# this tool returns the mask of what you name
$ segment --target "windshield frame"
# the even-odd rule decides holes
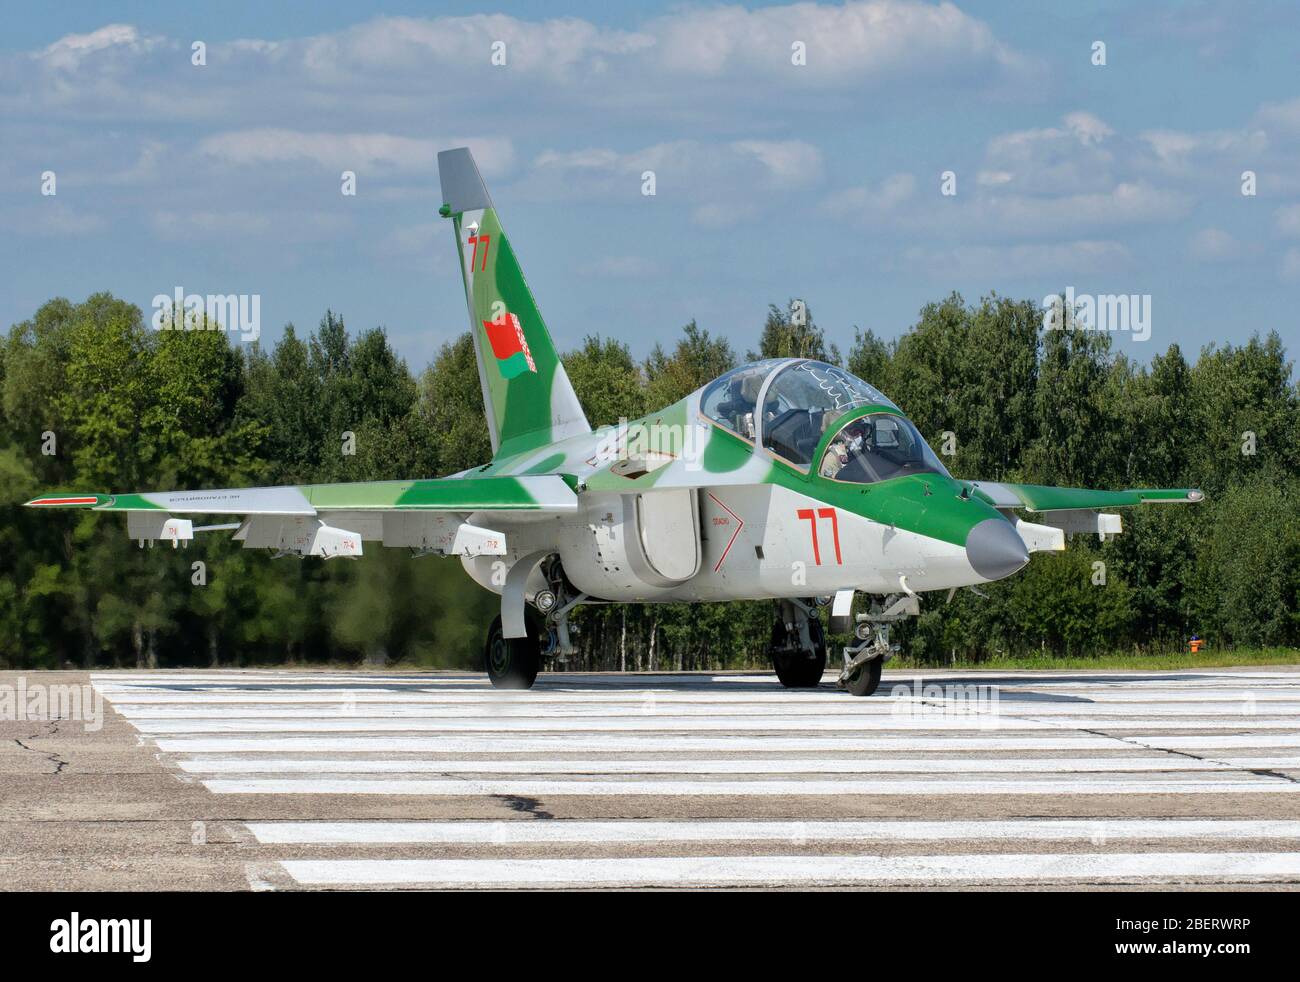
[[[933,475],[951,479],[951,475],[937,454],[925,439],[919,428],[896,406],[868,405],[844,414],[836,421],[836,425],[824,433],[818,444],[810,474],[819,480],[865,488],[888,483],[905,477]],[[869,415],[887,415],[896,416],[914,429],[924,445],[939,466],[939,470],[919,471],[909,475],[896,475],[872,482],[848,481],[821,474],[818,464],[824,457],[831,442],[848,425]]]

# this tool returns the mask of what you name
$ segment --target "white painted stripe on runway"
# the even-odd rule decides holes
[[[982,759],[965,756],[945,759],[919,758],[846,759],[842,758],[806,759],[702,759],[617,760],[603,759],[568,760],[532,759],[506,760],[438,760],[375,758],[348,758],[312,759],[195,757],[178,761],[180,769],[192,774],[362,774],[373,773],[568,774],[789,774],[810,773],[845,774],[895,773],[909,774],[1010,773],[1040,773],[1232,771],[1237,768],[1230,764],[1178,755],[1147,757],[1124,755],[1088,758],[1016,758]],[[1292,759],[1288,765],[1300,769],[1300,760]]]
[[[1088,730],[1158,730],[1163,729],[1294,730],[1300,727],[1300,720],[1246,717],[1224,718],[1124,718],[1120,719],[1078,718],[1047,720],[1002,716],[916,716],[800,715],[761,717],[673,717],[661,713],[643,716],[554,718],[394,719],[342,716],[336,718],[254,719],[139,720],[136,727],[145,734],[216,733],[365,732],[435,731],[439,732],[708,731],[752,732],[775,731],[914,731],[1045,730],[1059,727]]]
[[[497,735],[400,736],[230,736],[160,737],[153,742],[161,752],[184,754],[219,753],[474,753],[479,754],[661,752],[723,753],[728,752],[824,752],[837,754],[883,752],[1055,751],[1122,750],[1139,744],[1150,749],[1214,750],[1300,747],[1300,734],[1234,734],[1195,736],[1142,735],[1129,738],[1133,744],[1114,738],[1066,732],[1053,736],[991,735],[916,736],[904,733],[864,737],[704,736],[589,734],[517,736]]]
[[[849,885],[884,883],[937,884],[995,881],[1051,881],[1166,882],[1189,878],[1222,878],[1232,882],[1292,881],[1300,876],[1300,853],[1136,853],[877,856],[743,856],[586,859],[376,860],[285,860],[280,864],[299,884],[323,886],[399,885],[445,887],[544,887]]]
[[[275,697],[229,696],[145,698],[134,695],[125,701],[108,698],[114,709],[127,717],[166,719],[219,714],[228,717],[271,715],[335,715],[346,706],[366,715],[451,715],[467,713],[522,715],[556,715],[564,713],[592,713],[616,715],[663,711],[677,715],[756,713],[805,713],[830,708],[857,713],[939,713],[957,711],[963,707],[955,701],[943,705],[921,704],[881,696],[859,701],[850,696],[781,698],[766,692],[761,700],[725,700],[713,697],[677,698],[639,696],[618,701],[598,696],[543,700],[500,700],[486,695],[449,700],[422,693],[396,697],[388,693],[354,692],[325,695],[290,693]],[[1049,712],[1099,715],[1125,715],[1145,712],[1150,715],[1300,715],[1300,693],[1243,696],[1237,695],[1161,700],[1085,700]],[[1041,714],[1051,702],[1005,697],[998,701],[997,710],[1007,715]],[[991,711],[992,702],[986,702],[969,711]]]
[[[141,720],[134,723],[141,732],[149,734],[216,733],[444,732],[449,733],[517,732],[538,733],[716,731],[728,732],[889,731],[940,731],[1045,730],[1055,725],[1018,719],[953,716],[928,717],[787,715],[757,719],[750,717],[674,717],[663,714],[615,717],[591,716],[576,718],[487,718],[482,714],[472,719],[389,719],[355,716],[290,720],[252,720],[215,717],[190,721],[160,720]],[[1300,722],[1288,722],[1288,727],[1300,727]]]
[[[1008,794],[1060,795],[1147,794],[1288,794],[1300,791],[1300,783],[1266,776],[1239,781],[1226,774],[1220,781],[1217,772],[1195,780],[1162,780],[1155,774],[1096,777],[1078,774],[1067,780],[986,779],[766,780],[542,780],[522,778],[479,779],[251,778],[201,780],[204,787],[217,794],[285,794],[482,796],[509,795],[532,797],[554,795],[604,796],[652,795],[657,796],[981,795]]]
[[[493,688],[481,675],[444,679],[423,677],[391,679],[352,674],[319,679],[271,674],[255,678],[225,676],[202,680],[169,679],[104,681],[92,679],[92,684],[107,696],[142,694],[175,695],[243,695],[291,691],[328,693],[346,689],[379,692],[426,692],[446,697],[487,695],[510,699],[509,693]],[[1008,693],[1065,692],[1078,696],[1130,693],[1182,693],[1194,695],[1236,690],[1294,692],[1300,689],[1300,673],[1276,677],[1234,675],[1181,680],[1150,676],[1102,681],[1094,677],[1068,677],[1049,674],[1014,678],[1003,675],[922,676],[919,685],[996,687]],[[645,676],[630,674],[603,677],[541,676],[536,687],[516,697],[562,698],[585,695],[616,699],[650,690],[666,697],[698,694],[710,698],[760,699],[766,696],[794,697],[770,675],[747,677],[745,686],[725,685],[730,679],[704,676],[684,677]],[[916,676],[887,674],[882,684],[881,694],[917,688]],[[851,698],[836,689],[834,675],[827,674],[819,688],[796,694],[806,697],[826,696]]]
[[[308,683],[281,682],[242,686],[198,687],[95,686],[107,697],[130,704],[245,703],[296,703],[329,702],[348,694],[357,700],[452,704],[492,702],[501,704],[538,703],[627,703],[652,698],[688,703],[860,703],[830,683],[819,688],[790,690],[779,687],[737,689],[714,685],[674,688],[635,685],[630,677],[623,688],[501,690],[493,688],[450,689],[433,686],[371,685],[355,679],[326,686]],[[1261,686],[1253,683],[1208,686],[1143,688],[1104,686],[1069,689],[1049,683],[1020,686],[992,686],[982,683],[938,683],[922,680],[884,685],[870,702],[888,698],[953,698],[974,690],[999,692],[1006,700],[1021,702],[1164,702],[1229,701],[1250,698],[1273,701],[1300,700],[1300,676],[1294,684]]]
[[[1129,735],[1123,739],[1154,749],[1191,750],[1300,747],[1300,734],[1269,734],[1206,735],[1173,735],[1151,734]]]
[[[807,716],[807,705],[665,705],[658,701],[648,706],[572,705],[470,705],[450,706],[374,704],[340,700],[331,704],[304,706],[246,706],[224,705],[166,706],[123,706],[114,702],[113,708],[130,721],[147,724],[174,719],[203,722],[209,719],[336,719],[341,716],[370,719],[551,719],[578,721],[589,719],[719,718],[802,718]],[[1075,717],[1103,717],[1113,726],[1135,719],[1244,719],[1248,722],[1262,714],[1257,703],[1165,706],[1080,704],[1072,706],[1002,705],[1000,709],[963,709],[940,706],[918,706],[883,700],[876,702],[864,701],[850,713],[820,713],[817,718],[924,719],[965,719],[1052,718],[1052,722],[1071,723]],[[1273,718],[1291,717],[1291,725],[1300,729],[1300,704],[1271,704],[1264,709]]]
[[[462,706],[585,708],[596,706],[622,711],[623,707],[657,703],[675,706],[725,707],[774,706],[802,707],[805,711],[829,706],[867,708],[898,703],[955,707],[998,703],[1004,708],[1073,711],[1090,707],[1101,713],[1139,705],[1172,709],[1201,705],[1212,713],[1225,706],[1234,712],[1244,706],[1277,707],[1279,712],[1291,712],[1300,701],[1300,687],[1244,690],[1238,687],[1190,692],[1066,692],[1045,687],[1021,690],[984,688],[917,700],[907,691],[892,694],[885,688],[869,699],[858,699],[828,686],[818,690],[769,690],[737,692],[718,688],[710,690],[592,690],[563,692],[534,690],[514,694],[496,691],[363,688],[302,689],[279,686],[273,691],[212,692],[204,691],[98,691],[112,704],[135,710],[205,706],[247,706],[257,708],[331,706],[347,701],[360,704],[445,707]]]
[[[843,842],[854,839],[869,842],[1034,841],[1088,841],[1098,845],[1114,840],[1233,839],[1271,840],[1300,839],[1300,821],[1272,820],[1155,819],[1076,820],[1032,819],[973,821],[725,821],[559,820],[384,822],[250,822],[245,825],[259,843],[286,845],[386,845],[390,844],[467,845],[528,845],[574,843],[619,844],[661,842]]]

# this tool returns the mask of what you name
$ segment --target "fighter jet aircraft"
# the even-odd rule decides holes
[[[919,613],[919,593],[972,587],[1009,576],[1024,567],[1033,551],[1063,550],[1066,532],[1119,533],[1120,516],[1098,510],[1150,502],[1199,502],[1200,491],[1182,489],[1095,491],[955,479],[899,407],[869,383],[834,365],[798,358],[762,361],[736,368],[675,403],[640,419],[592,431],[468,148],[438,154],[444,218],[449,219],[460,259],[493,457],[481,466],[440,479],[257,488],[108,494],[56,494],[27,502],[32,507],[125,512],[131,539],[185,543],[200,531],[231,530],[243,546],[299,556],[358,557],[366,542],[459,558],[472,579],[501,597],[500,613],[487,630],[484,664],[493,685],[506,688],[531,688],[543,659],[573,652],[568,616],[582,604],[617,602],[707,602],[746,599],[775,600],[770,653],[777,676],[788,688],[820,685],[827,664],[827,641],[817,607],[831,603],[831,632],[852,635],[843,651],[838,683],[856,696],[874,693],[890,654],[889,625]],[[186,515],[238,520],[197,527]]]

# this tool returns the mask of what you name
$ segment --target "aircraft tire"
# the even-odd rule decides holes
[[[504,689],[528,689],[533,686],[540,667],[540,646],[537,627],[533,618],[528,619],[528,637],[508,639],[503,636],[501,616],[497,615],[488,631],[484,656],[485,668],[493,687]]]
[[[845,684],[846,689],[854,696],[871,696],[879,686],[883,668],[883,658],[877,657],[860,666],[855,670],[854,674]]]
[[[820,619],[809,619],[809,634],[814,644],[814,652],[781,650],[785,647],[787,633],[784,623],[779,619],[774,622],[770,652],[774,669],[780,682],[787,688],[811,688],[819,685],[825,670],[827,657],[824,633]]]

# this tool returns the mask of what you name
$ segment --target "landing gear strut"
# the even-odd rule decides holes
[[[820,682],[826,667],[827,653],[824,631],[820,620],[812,609],[801,601],[779,601],[779,614],[773,626],[770,654],[778,679],[786,688],[803,688],[816,687]]]
[[[858,642],[843,649],[844,666],[838,680],[839,685],[855,696],[871,696],[879,686],[884,664],[896,651],[897,646],[890,643],[889,634],[891,625],[908,617],[918,615],[920,611],[918,597],[913,593],[889,595],[879,600],[873,600],[869,611],[857,614],[854,618],[854,634]]]

